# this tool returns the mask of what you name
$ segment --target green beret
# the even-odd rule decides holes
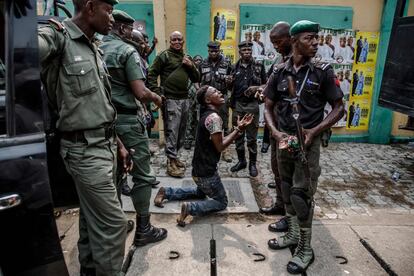
[[[217,41],[211,41],[207,44],[208,48],[215,49],[219,49],[221,45],[221,43]]]
[[[119,3],[119,1],[117,0],[101,0],[101,1],[109,4],[113,6]]]
[[[311,21],[305,20],[301,20],[292,25],[290,29],[290,35],[295,35],[299,33],[308,32],[314,32],[318,33],[320,29],[320,28],[319,24]]]
[[[253,45],[253,43],[248,41],[243,41],[239,43],[238,46],[239,49],[245,47],[252,47]]]
[[[130,15],[123,11],[119,10],[113,10],[112,14],[114,18],[115,21],[118,22],[129,24],[133,24],[135,20],[135,19],[130,16]]]

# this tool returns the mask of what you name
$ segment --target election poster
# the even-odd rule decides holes
[[[320,30],[318,40],[318,50],[316,54],[315,59],[323,62],[327,62],[331,64],[353,64],[354,58],[355,41],[354,40],[355,35],[355,31],[351,30],[336,30],[324,28]]]
[[[376,63],[378,49],[379,39],[379,32],[356,32],[356,43],[354,59],[355,64],[362,65],[372,65]]]
[[[357,99],[355,100],[351,99],[348,104],[347,111],[348,116],[347,117],[347,129],[358,130],[367,130],[369,126],[369,120],[371,104],[371,99],[364,98],[362,99]]]
[[[226,9],[217,8],[212,12],[211,25],[211,39],[217,41],[221,42],[221,48],[223,55],[230,59],[231,62],[234,63],[236,58],[237,41],[236,40],[236,27],[238,23],[237,11]]]

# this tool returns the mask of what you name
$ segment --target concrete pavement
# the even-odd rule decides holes
[[[307,275],[387,275],[386,271],[367,249],[361,244],[361,239],[369,244],[380,258],[398,275],[414,275],[414,256],[411,251],[414,246],[414,154],[412,148],[401,145],[393,145],[387,146],[362,144],[333,144],[322,150],[321,163],[323,169],[316,198],[316,208],[312,243],[316,257],[315,263],[309,268]],[[152,216],[153,225],[166,227],[169,231],[168,239],[160,243],[143,247],[136,250],[127,275],[209,275],[210,271],[209,243],[213,227],[217,250],[218,275],[287,275],[286,265],[290,257],[290,250],[274,251],[267,249],[267,240],[277,235],[267,231],[267,226],[277,218],[256,213],[248,214],[238,214],[229,212],[190,220],[190,224],[184,228],[177,227],[175,222],[176,214],[157,214]],[[77,252],[77,211],[70,211],[63,215],[57,221],[60,233],[66,233],[62,243],[66,260],[72,275],[78,275]],[[250,178],[250,183],[256,200],[259,206],[270,205],[274,197],[274,190],[267,189],[266,185],[272,179],[269,161],[269,154],[260,154],[259,159],[260,175],[256,178]],[[152,161],[152,167],[157,176],[165,176],[165,159],[162,148],[156,152]],[[247,170],[232,174],[229,169],[232,164],[221,161],[219,170],[223,178],[238,177],[248,179]],[[252,253],[260,253],[266,256],[266,260],[262,262],[254,262]],[[181,157],[189,166],[192,152],[183,150]],[[180,255],[179,259],[169,260],[169,254],[171,250],[179,251]],[[391,180],[391,176],[394,171],[398,171],[400,175],[398,181]],[[346,257],[348,264],[342,264],[336,256]],[[132,242],[133,232],[128,238],[126,251]],[[128,217],[134,218],[134,214],[129,212]],[[190,168],[185,174],[190,177]],[[236,156],[232,145],[233,156]]]

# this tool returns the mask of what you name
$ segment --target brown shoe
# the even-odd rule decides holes
[[[177,177],[181,178],[184,177],[184,170],[180,168],[177,167],[175,163],[174,159],[168,159],[167,164],[167,174],[173,177]]]
[[[175,158],[175,163],[178,168],[184,168],[185,170],[186,166],[185,163],[181,161],[177,158],[176,160]]]
[[[188,210],[188,203],[182,203],[181,207],[181,211],[180,215],[177,219],[177,224],[182,227],[184,227],[186,225],[185,220],[188,215],[189,215]]]
[[[154,199],[154,205],[158,207],[162,208],[164,207],[163,202],[163,201],[165,198],[165,191],[164,187],[160,187]]]

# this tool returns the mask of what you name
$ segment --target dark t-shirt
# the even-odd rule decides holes
[[[315,127],[323,120],[325,103],[332,104],[343,97],[343,93],[336,83],[336,77],[333,69],[329,64],[321,63],[316,64],[309,62],[300,68],[296,73],[290,58],[286,63],[276,66],[270,78],[264,91],[265,96],[277,104],[278,124],[280,128],[285,131],[295,131],[295,122],[292,116],[292,109],[287,99],[289,99],[287,76],[291,75],[296,82],[297,92],[298,93],[308,71],[308,74],[299,97],[300,122],[305,129],[309,129]]]
[[[250,63],[246,66],[242,64],[240,59],[236,64],[233,73],[234,77],[233,96],[236,99],[240,99],[245,98],[244,92],[251,86],[259,86],[266,83],[267,78],[265,69],[263,64],[258,63],[252,59]],[[246,100],[250,101],[255,100],[252,98],[246,98]]]
[[[201,115],[198,125],[194,153],[192,163],[193,168],[192,175],[198,177],[210,177],[214,175],[217,170],[217,165],[220,159],[221,154],[216,148],[211,138],[212,134],[218,133],[223,131],[223,121],[215,110],[207,109]]]

